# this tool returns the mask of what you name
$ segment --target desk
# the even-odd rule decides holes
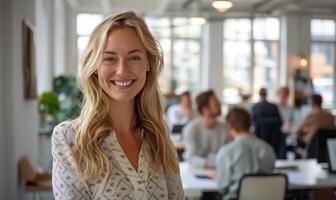
[[[283,173],[287,175],[289,183],[289,189],[309,189],[332,188],[336,187],[336,174],[329,174],[328,171],[322,169],[320,165],[314,160],[293,160],[295,161],[278,160],[275,165],[277,169],[273,170],[277,173]],[[215,170],[196,169],[191,166],[185,162],[180,162],[181,177],[185,195],[188,198],[200,198],[204,192],[218,191],[218,186],[216,180],[212,179],[202,179],[194,177],[197,174],[210,175],[215,173]],[[290,166],[295,166],[295,169],[288,167]]]

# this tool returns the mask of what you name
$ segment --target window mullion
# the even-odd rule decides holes
[[[176,85],[174,77],[175,68],[174,67],[174,44],[175,40],[173,28],[172,18],[170,18],[170,31],[171,41],[170,46],[171,44],[170,51],[170,70],[171,76],[170,87],[170,91],[173,95],[175,93]]]
[[[250,38],[250,46],[251,50],[250,61],[250,83],[251,81],[250,87],[249,89],[251,94],[254,94],[255,84],[254,86],[254,81],[255,61],[254,44],[254,36],[253,38],[254,29],[253,25],[254,17],[252,14],[250,20],[251,25]]]

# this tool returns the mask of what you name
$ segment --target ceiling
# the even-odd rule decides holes
[[[132,10],[145,15],[179,15],[183,16],[188,15],[195,15],[208,17],[215,16],[224,16],[222,14],[215,11],[211,6],[212,0],[67,0],[73,9],[79,12],[100,13],[109,14],[125,10]],[[319,14],[336,14],[336,0],[230,0],[233,2],[234,6],[225,13],[224,15],[241,13],[266,13],[289,12],[299,12]]]

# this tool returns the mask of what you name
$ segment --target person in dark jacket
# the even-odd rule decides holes
[[[254,130],[255,135],[269,143],[274,149],[277,155],[277,158],[285,158],[285,144],[283,140],[281,129],[282,123],[283,123],[281,118],[280,113],[276,105],[277,104],[272,103],[267,100],[267,91],[264,87],[259,90],[260,101],[252,107],[252,115]]]

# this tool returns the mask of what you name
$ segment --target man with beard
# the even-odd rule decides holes
[[[200,115],[200,116],[195,119],[187,124],[183,131],[184,140],[186,147],[185,157],[187,161],[193,166],[200,167],[215,167],[215,162],[216,154],[220,148],[225,144],[232,140],[231,139],[227,132],[223,123],[218,121],[217,118],[221,113],[221,110],[219,101],[215,94],[212,90],[210,90],[200,94],[196,97],[197,109]]]

